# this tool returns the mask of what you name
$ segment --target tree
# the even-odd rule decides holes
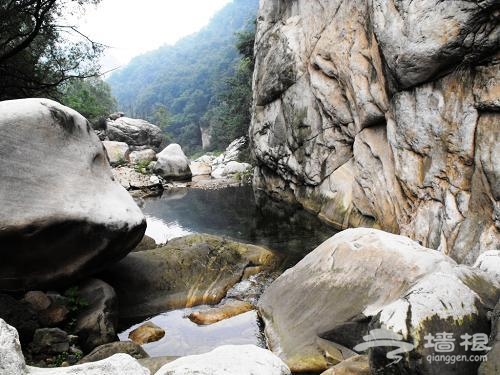
[[[172,116],[164,105],[158,104],[153,114],[150,119],[151,122],[161,128],[163,132],[165,140],[168,142],[172,142],[172,136],[170,132],[169,128],[172,122]]]
[[[94,124],[102,118],[106,118],[112,112],[116,111],[117,104],[115,99],[112,95],[110,86],[97,77],[82,79],[73,79],[65,83],[62,89],[62,93],[61,102],[65,105],[74,109],[80,113]]]
[[[0,5],[0,100],[20,98],[34,96],[45,96],[57,99],[61,96],[62,84],[71,78],[82,78],[96,76],[99,72],[98,60],[105,46],[94,42],[84,35],[80,33],[76,27],[62,23],[62,15],[82,13],[86,5],[98,4],[101,0],[1,0]]]

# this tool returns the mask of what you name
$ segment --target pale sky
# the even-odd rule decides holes
[[[213,15],[231,0],[104,0],[96,7],[89,7],[84,17],[78,21],[80,30],[93,39],[111,47],[108,51],[103,63],[103,70],[126,64],[132,57],[157,48],[165,44],[173,44],[181,38],[197,31],[207,24]]]

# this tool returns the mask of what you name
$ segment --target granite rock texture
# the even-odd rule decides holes
[[[254,177],[256,191],[280,200],[299,203],[340,228],[366,226],[406,235],[427,247],[440,250],[461,263],[471,264],[481,252],[500,248],[500,165],[494,161],[500,156],[500,54],[499,2],[492,0],[475,2],[427,0],[423,1],[399,0],[308,1],[261,0],[257,23],[253,116],[250,137],[258,165]]]

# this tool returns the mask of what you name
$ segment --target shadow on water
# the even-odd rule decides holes
[[[165,240],[195,232],[226,236],[244,242],[265,246],[282,254],[285,258],[285,265],[289,267],[294,265],[308,253],[325,240],[335,234],[337,230],[320,221],[317,217],[300,208],[292,210],[276,204],[275,202],[258,207],[251,186],[231,187],[215,190],[185,189],[172,192],[166,192],[160,197],[146,200],[143,210],[148,218],[148,234],[157,240]]]

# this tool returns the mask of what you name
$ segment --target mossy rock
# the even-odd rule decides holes
[[[108,270],[101,277],[111,284],[115,289],[120,301],[120,318],[131,320],[150,316],[167,310],[203,304],[217,304],[232,286],[241,280],[247,267],[261,266],[265,269],[274,269],[280,264],[280,258],[268,249],[252,245],[235,242],[224,238],[203,234],[194,234],[188,236],[172,240],[167,245],[152,250],[132,253]]]

